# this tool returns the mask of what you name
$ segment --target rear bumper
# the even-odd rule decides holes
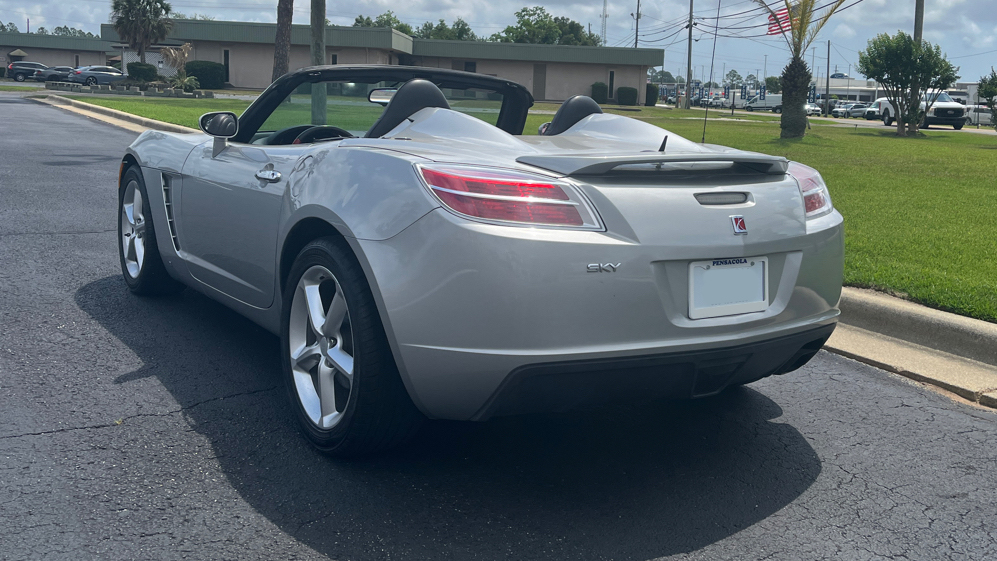
[[[784,374],[803,366],[820,350],[835,328],[834,323],[816,329],[755,343],[694,352],[648,355],[624,358],[525,365],[513,371],[480,411],[475,415],[474,420],[485,420],[491,417],[527,413],[572,410],[619,402],[631,402],[667,398],[681,399],[703,397],[715,394],[729,386],[748,383],[772,374]]]
[[[661,243],[636,243],[605,232],[560,231],[487,225],[460,219],[439,208],[394,237],[383,241],[357,240],[400,373],[415,404],[430,418],[461,420],[479,419],[517,409],[510,404],[489,405],[514,373],[549,364],[572,363],[599,364],[700,352],[719,352],[743,345],[757,345],[836,324],[843,272],[842,216],[835,212],[811,222],[802,236],[782,237],[775,230],[765,240],[762,221],[751,239],[726,234],[726,248],[715,240],[698,240],[695,231],[680,236],[678,228]],[[688,316],[688,262],[705,258],[767,256],[769,264],[769,305],[766,311],[692,321]],[[587,263],[622,263],[615,273],[588,273]],[[766,367],[775,372],[793,353],[819,337],[811,337]],[[571,382],[571,374],[561,378],[565,390],[587,383],[585,376]],[[730,228],[726,210],[717,210],[720,225]],[[677,388],[698,375],[678,374]],[[743,372],[753,374],[765,370],[754,363]],[[672,378],[676,371],[665,369],[662,377]],[[787,226],[770,216],[769,225]],[[688,395],[710,393],[689,390]]]

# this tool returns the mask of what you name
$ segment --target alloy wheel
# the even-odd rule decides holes
[[[141,191],[136,180],[132,179],[126,186],[122,199],[120,218],[121,241],[125,266],[128,273],[133,279],[138,277],[142,270],[145,257],[145,239],[146,223],[143,207],[144,203]]]
[[[354,341],[348,306],[340,283],[328,269],[320,265],[313,265],[301,276],[292,298],[288,331],[288,349],[294,384],[299,402],[311,423],[320,430],[329,430],[341,422],[354,392]]]

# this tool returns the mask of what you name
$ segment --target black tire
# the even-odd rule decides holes
[[[884,110],[883,115],[883,122],[884,126],[891,126],[893,122],[893,120],[889,112]]]
[[[954,130],[960,130],[963,128],[964,124],[957,124],[953,125]]]
[[[744,109],[749,112],[753,112],[753,108],[752,106],[748,106]]]
[[[123,276],[130,290],[137,295],[150,296],[175,293],[183,290],[184,285],[171,277],[164,266],[158,247],[148,194],[139,167],[132,165],[123,174],[119,188],[118,221],[118,244],[119,259]],[[143,226],[141,231],[131,228],[133,236],[141,239],[144,255],[139,264],[137,260],[131,262],[139,267],[129,268],[129,253],[126,249],[125,229],[129,223],[126,217],[125,206],[126,193],[129,193],[129,187],[136,189],[141,195],[142,218],[138,222]]]
[[[92,77],[88,77],[85,81],[85,85],[89,86],[93,86],[97,85],[98,81],[95,77],[91,76]]]
[[[320,238],[306,245],[296,257],[286,281],[282,302],[281,333],[282,372],[291,405],[303,434],[317,450],[335,457],[351,457],[379,452],[399,445],[414,434],[425,419],[412,402],[401,380],[368,283],[359,264],[345,242],[332,238]],[[337,400],[338,420],[326,430],[310,417],[299,393],[291,358],[292,330],[291,325],[296,292],[303,295],[299,285],[304,277],[317,270],[330,272],[334,278],[326,281],[339,284],[332,289],[333,296],[341,289],[348,308],[339,344],[346,345],[348,327],[353,373],[346,401],[341,410]],[[299,376],[305,372],[299,364]],[[331,307],[331,303],[324,302],[322,306]]]
[[[777,107],[773,109],[773,112],[777,114],[781,114],[782,113],[782,109],[781,107]]]
[[[24,82],[26,77],[23,73],[15,73],[13,77],[16,82]]]

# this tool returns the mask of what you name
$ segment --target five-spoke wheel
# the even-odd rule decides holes
[[[145,219],[143,207],[143,198],[136,179],[132,177],[125,187],[121,202],[119,230],[121,234],[121,242],[125,272],[134,279],[138,278],[143,266],[145,253]]]
[[[172,293],[183,289],[183,285],[171,277],[163,264],[156,241],[149,198],[139,166],[132,165],[125,170],[119,190],[119,218],[118,227],[119,241],[118,246],[122,273],[128,286],[135,294],[152,295]]]
[[[341,421],[352,394],[354,371],[354,346],[348,306],[340,284],[328,269],[319,264],[307,269],[298,282],[292,298],[288,338],[288,349],[293,371],[293,380],[298,398],[309,420],[318,428],[324,430],[334,427]]]

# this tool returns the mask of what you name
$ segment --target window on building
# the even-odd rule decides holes
[[[226,48],[223,52],[223,63],[225,70],[225,82],[230,82],[230,51]]]
[[[80,65],[80,58],[78,54],[76,55],[74,55],[75,61],[75,63],[74,67],[79,67]]]
[[[329,64],[332,65],[337,65],[338,63],[338,54],[331,54],[330,57]]]
[[[476,73],[476,62],[472,61],[466,61],[468,62],[464,62],[464,66],[463,70],[466,72]]]
[[[611,70],[610,69],[609,74],[608,93],[610,98],[615,98],[614,91],[615,93],[615,71]]]

